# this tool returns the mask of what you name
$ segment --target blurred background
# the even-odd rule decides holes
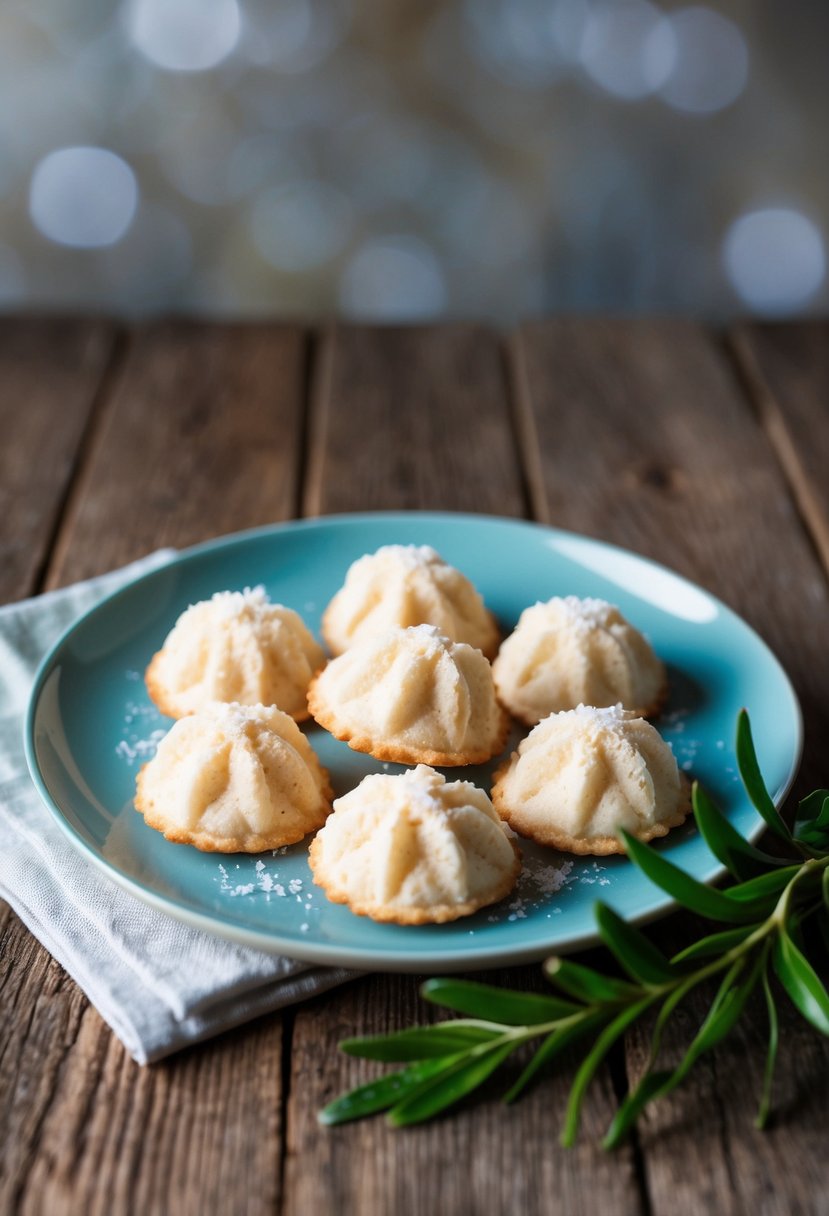
[[[829,102],[829,3],[751,0],[693,5],[637,0],[43,0],[3,0],[0,23],[0,307],[104,309],[128,315],[175,311],[225,316],[346,317],[399,321],[465,316],[504,322],[557,310],[680,311],[716,318],[747,312],[781,316],[825,309],[829,195],[825,137]]]

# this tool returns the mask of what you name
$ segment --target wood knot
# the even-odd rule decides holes
[[[670,494],[681,490],[684,480],[681,470],[654,462],[650,462],[630,472],[630,479],[636,487],[646,487],[661,493]]]

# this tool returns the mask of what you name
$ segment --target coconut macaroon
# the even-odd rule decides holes
[[[443,636],[478,648],[491,659],[498,648],[499,632],[495,620],[472,583],[458,570],[445,562],[433,548],[427,546],[389,545],[354,562],[347,572],[345,583],[329,603],[322,620],[322,635],[334,655],[342,653],[355,643],[392,626],[407,627],[425,623],[436,626]]]
[[[485,793],[468,781],[451,782],[428,766],[421,765],[398,776],[372,775],[365,777],[358,787],[334,802],[334,811],[311,844],[309,860],[315,881],[333,902],[347,904],[353,912],[376,920],[407,924],[443,923],[472,913],[505,897],[512,890],[520,870],[520,855]]]
[[[311,676],[326,662],[324,653],[296,611],[270,601],[262,586],[250,590],[217,592],[211,599],[190,606],[181,616],[145,672],[145,680],[151,698],[162,712],[176,719],[197,711],[212,701],[275,705],[300,722],[308,718],[306,695]]]
[[[327,773],[291,716],[271,706],[213,703],[177,721],[161,742],[155,756],[138,773],[135,806],[150,826],[163,833],[164,838],[211,852],[258,852],[294,843],[322,825],[331,810],[332,793]]]
[[[616,607],[600,599],[568,596],[533,605],[523,612],[515,630],[503,643],[492,668],[499,698],[514,716],[531,727],[551,713],[574,708],[580,704],[602,707],[619,704],[645,718],[658,712],[667,694],[666,669],[642,634],[627,621]]]
[[[581,706],[574,710],[552,714],[537,725],[496,773],[491,797],[497,810],[516,832],[543,844],[573,853],[599,855],[625,852],[618,834],[621,828],[643,841],[662,836],[685,819],[690,810],[689,783],[679,772],[672,750],[652,725],[617,706],[599,709]]]
[[[479,649],[443,637],[434,626],[422,625],[404,629],[395,627],[361,641],[328,664],[312,681],[307,698],[313,719],[356,751],[367,752],[379,760],[453,767],[484,762],[504,748],[508,732],[508,717],[496,700],[490,664]]]

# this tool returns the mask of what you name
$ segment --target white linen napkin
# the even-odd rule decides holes
[[[0,609],[0,897],[7,900],[31,931],[77,982],[138,1063],[146,1064],[253,1018],[321,992],[358,974],[341,969],[320,967],[242,947],[189,927],[147,906],[110,881],[75,850],[43,804],[29,776],[23,750],[23,721],[36,667],[49,647],[70,623],[102,597],[138,575],[171,559],[175,552],[165,549],[112,574]]]

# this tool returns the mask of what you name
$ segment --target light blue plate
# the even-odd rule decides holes
[[[472,579],[507,631],[527,604],[559,594],[606,597],[647,634],[669,668],[671,697],[658,726],[672,743],[680,766],[701,780],[740,831],[754,837],[763,826],[737,781],[732,745],[737,711],[747,706],[767,782],[779,803],[792,783],[800,757],[802,728],[798,703],[785,673],[761,639],[723,604],[663,567],[601,542],[523,522],[450,514],[411,513],[344,516],[292,523],[234,536],[193,548],[99,604],[68,631],[46,658],[35,682],[26,729],[27,755],[33,778],[64,831],[92,862],[138,897],[186,922],[246,944],[316,962],[370,969],[454,971],[529,961],[596,942],[592,905],[600,897],[631,921],[643,921],[669,911],[673,904],[624,858],[573,858],[524,842],[525,871],[513,898],[464,920],[443,926],[403,927],[376,924],[329,902],[312,882],[304,844],[274,854],[222,856],[167,842],[132,809],[135,774],[170,724],[148,700],[141,674],[182,610],[216,591],[263,583],[272,598],[298,609],[313,630],[352,561],[386,543],[430,544]],[[372,770],[400,771],[356,753],[312,724],[309,736],[341,795]],[[721,870],[690,823],[672,833],[663,851],[700,880],[711,881]],[[490,767],[452,772],[489,787]]]

